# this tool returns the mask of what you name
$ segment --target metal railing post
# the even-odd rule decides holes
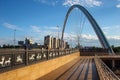
[[[46,52],[47,60],[49,59],[49,52],[50,52],[47,48]]]
[[[25,49],[25,64],[28,65],[28,49]]]

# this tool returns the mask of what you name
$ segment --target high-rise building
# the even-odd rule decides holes
[[[53,37],[51,37],[51,50],[53,47]]]
[[[61,41],[60,39],[57,39],[57,48],[60,48],[61,43],[60,45]]]
[[[25,44],[33,44],[33,40],[28,38],[25,39]]]
[[[69,45],[67,41],[66,43],[66,49],[70,48],[69,47]]]
[[[25,45],[24,44],[24,41],[18,41],[18,45],[21,46]]]
[[[64,50],[66,47],[66,43],[67,42],[63,41],[63,46]]]
[[[66,49],[67,48],[68,50],[69,46],[68,42],[64,41],[62,41],[61,47],[63,48],[61,49]]]
[[[57,48],[57,38],[53,38],[53,47],[54,49]]]
[[[33,48],[33,40],[28,38],[25,39],[25,44],[26,48],[30,49]]]
[[[65,47],[65,41],[61,41],[61,46],[63,50]]]
[[[50,43],[52,43],[52,39],[51,36],[47,35],[49,36],[45,36],[44,39],[44,44],[45,48],[51,49],[52,48],[52,44]]]
[[[69,46],[67,42],[63,41],[62,42],[62,46],[61,44],[61,40],[54,37],[54,38],[49,35],[47,36],[45,36],[44,39],[44,44],[45,48],[52,49],[56,49],[62,47],[63,49],[68,48],[69,48]]]

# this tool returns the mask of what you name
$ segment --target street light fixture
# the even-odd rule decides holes
[[[14,43],[14,47],[15,49],[16,37],[16,29],[14,29],[14,41],[13,39]]]
[[[60,45],[59,42],[59,26],[57,24],[58,34],[58,49]]]

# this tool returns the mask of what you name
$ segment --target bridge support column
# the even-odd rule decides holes
[[[115,67],[115,61],[116,60],[112,59],[112,69],[116,68]]]

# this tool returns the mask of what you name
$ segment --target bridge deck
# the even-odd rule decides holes
[[[42,77],[36,80],[99,80],[99,78],[96,68],[93,58],[94,57],[82,57],[78,58],[64,65],[53,71]]]

